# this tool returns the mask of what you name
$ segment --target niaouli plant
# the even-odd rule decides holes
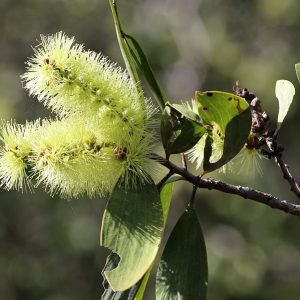
[[[205,179],[206,174],[216,170],[223,172],[230,171],[236,173],[251,166],[260,171],[257,160],[264,158],[274,158],[296,196],[300,199],[300,188],[282,158],[283,147],[277,143],[278,132],[295,94],[294,86],[287,80],[277,80],[275,92],[279,103],[278,127],[273,129],[269,125],[269,117],[263,110],[259,98],[247,90],[235,85],[233,93],[218,91],[196,92],[193,100],[180,104],[171,103],[156,80],[145,55],[135,39],[124,32],[119,20],[115,1],[109,0],[113,15],[120,47],[127,67],[126,72],[102,55],[88,50],[61,32],[48,36],[41,36],[40,44],[34,48],[34,55],[27,63],[27,69],[22,79],[26,90],[54,113],[56,117],[19,124],[1,121],[0,184],[3,188],[30,191],[41,186],[52,195],[59,193],[64,198],[84,197],[109,197],[103,217],[100,236],[101,244],[113,250],[104,269],[105,289],[102,299],[143,299],[144,290],[161,242],[169,210],[174,182],[184,180],[193,185],[193,192],[188,206],[171,233],[159,263],[156,280],[156,299],[206,299],[208,275],[205,243],[197,214],[194,209],[194,198],[198,188],[214,189],[238,195],[300,217],[300,206],[279,199],[271,195],[246,187],[231,185],[211,178]],[[165,158],[155,153],[155,143],[159,142],[156,132],[159,112],[157,108],[149,99],[145,98],[139,76],[138,68],[144,76],[154,94],[161,112],[160,119],[160,139],[165,149]],[[168,173],[155,184],[153,178],[160,165],[167,167]],[[182,168],[169,161],[172,154],[181,154],[183,163]],[[198,176],[188,170],[187,159],[196,166]],[[296,64],[296,73],[300,77],[300,66]]]

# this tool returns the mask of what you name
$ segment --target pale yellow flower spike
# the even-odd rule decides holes
[[[151,124],[155,110],[145,98],[143,102],[128,74],[104,57],[91,51],[85,51],[82,45],[75,44],[74,38],[69,38],[60,32],[52,36],[42,37],[40,45],[35,49],[35,53],[28,63],[27,71],[22,77],[25,83],[25,88],[41,102],[58,114],[59,120],[45,120],[20,126],[10,122],[3,125],[1,139],[4,143],[0,153],[0,174],[1,184],[8,189],[24,189],[26,184],[33,182],[35,187],[42,186],[51,194],[58,193],[65,197],[78,197],[86,194],[90,197],[113,193],[112,192],[120,177],[124,177],[126,183],[136,185],[139,177],[140,182],[146,181],[154,168],[150,155],[153,147],[153,135]]]
[[[140,95],[126,72],[121,69],[100,54],[90,51],[85,51],[82,45],[75,44],[74,38],[69,38],[61,32],[51,36],[45,37],[41,36],[41,43],[35,50],[35,55],[31,58],[27,64],[27,71],[22,77],[25,83],[25,88],[33,95],[37,96],[40,101],[50,108],[60,116],[65,116],[71,113],[82,113],[86,117],[109,115],[138,126],[143,122],[146,113],[141,114],[141,105],[146,106],[140,102]]]

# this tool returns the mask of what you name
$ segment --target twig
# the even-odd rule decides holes
[[[283,174],[283,178],[288,181],[289,184],[292,192],[296,195],[299,200],[300,198],[300,189],[299,185],[296,181],[289,169],[289,166],[285,163],[284,162],[281,156],[277,155],[279,156],[275,156],[275,161],[280,168]]]
[[[291,191],[296,195],[299,200],[300,198],[300,187],[299,185],[292,174],[289,169],[289,166],[283,161],[282,157],[284,148],[282,145],[278,145],[277,142],[277,136],[273,135],[274,136],[266,139],[266,144],[270,150],[271,151],[270,155],[274,157],[275,161],[280,168],[283,174],[283,178],[289,183]]]
[[[178,174],[185,178],[185,180],[191,183],[197,187],[212,190],[212,189],[224,192],[226,193],[238,195],[246,199],[252,200],[266,205],[272,208],[280,210],[286,213],[300,217],[300,205],[293,204],[286,201],[287,200],[282,200],[270,194],[259,191],[248,187],[238,186],[226,183],[218,180],[212,179],[204,179],[194,175],[190,173],[184,169],[179,167],[171,162],[155,154],[151,157],[174,173]]]

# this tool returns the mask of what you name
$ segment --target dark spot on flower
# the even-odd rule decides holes
[[[46,149],[42,149],[40,153],[38,154],[38,158],[43,157],[45,155],[46,151]]]
[[[212,92],[208,92],[205,94],[209,97],[213,96],[213,93]]]
[[[127,154],[127,150],[125,147],[124,149],[120,147],[116,147],[114,150],[114,154],[116,155],[117,159],[122,160],[126,158]]]
[[[207,107],[203,107],[203,110],[206,111],[209,109]]]
[[[98,152],[102,149],[102,145],[97,145],[99,144],[95,145],[95,151]]]

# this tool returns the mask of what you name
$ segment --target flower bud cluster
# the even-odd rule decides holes
[[[138,177],[146,181],[153,166],[149,157],[152,149],[153,140],[150,123],[154,111],[150,104],[137,90],[135,85],[130,79],[128,74],[102,56],[91,51],[85,51],[82,45],[75,44],[73,38],[69,38],[60,32],[52,36],[42,37],[40,45],[35,49],[35,54],[27,64],[27,71],[22,77],[26,89],[47,107],[57,114],[58,120],[44,120],[20,125],[13,123],[2,123],[1,139],[4,144],[0,152],[0,175],[1,185],[8,189],[17,189],[32,188],[41,185],[52,194],[57,192],[66,197],[75,197],[85,194],[89,196],[102,195],[111,192],[122,175],[128,184],[134,183]]]

